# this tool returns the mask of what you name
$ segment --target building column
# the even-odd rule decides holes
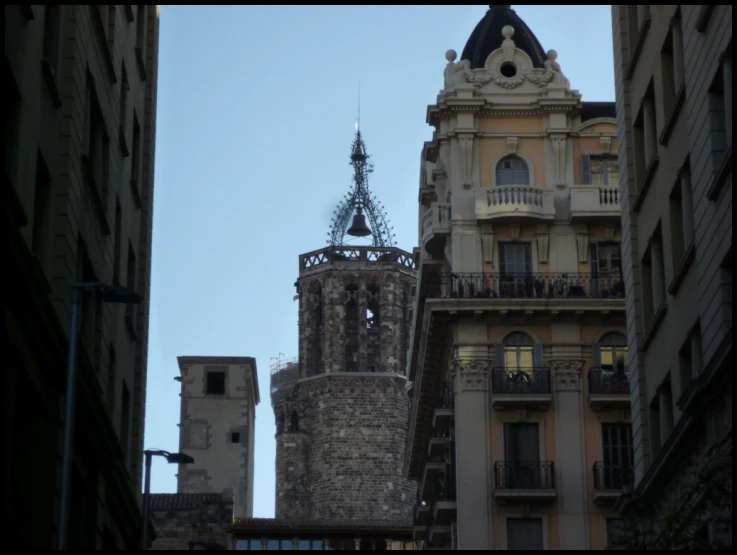
[[[662,244],[659,238],[652,241],[651,246],[652,289],[653,307],[654,314],[665,302],[665,278],[663,264]]]
[[[673,427],[672,395],[670,387],[662,387],[659,391],[659,414],[660,436],[661,446],[666,442],[672,431]]]
[[[488,388],[489,362],[487,347],[469,346],[459,346],[456,350],[451,370],[454,382],[455,404],[456,491],[457,507],[458,550],[491,550],[491,478]],[[459,344],[465,342],[478,344],[487,340],[486,324],[475,323],[459,323],[456,330]]]
[[[550,362],[553,372],[556,437],[555,486],[558,491],[560,550],[585,550],[589,548],[589,537],[587,521],[587,508],[588,498],[586,484],[587,470],[585,466],[584,439],[584,415],[581,388],[581,372],[584,361],[573,359],[555,359]]]

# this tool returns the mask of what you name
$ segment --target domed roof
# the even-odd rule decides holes
[[[534,67],[543,69],[546,58],[545,53],[539,41],[522,19],[517,15],[510,5],[491,5],[482,20],[478,23],[467,42],[462,53],[461,59],[470,61],[472,69],[483,68],[489,54],[502,46],[503,37],[501,29],[508,24],[514,28],[514,34],[512,38],[516,46],[530,56]]]

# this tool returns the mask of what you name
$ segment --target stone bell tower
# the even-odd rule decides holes
[[[402,475],[410,401],[406,388],[406,364],[411,287],[415,281],[415,266],[410,254],[394,247],[387,217],[368,195],[368,176],[372,170],[361,134],[358,130],[350,154],[355,177],[352,191],[336,210],[327,247],[300,256],[299,276],[295,285],[299,296],[299,362],[275,367],[271,377],[272,402],[277,423],[276,484],[276,518],[389,521],[402,525],[411,525],[415,487]],[[372,238],[372,246],[345,246],[344,235]]]

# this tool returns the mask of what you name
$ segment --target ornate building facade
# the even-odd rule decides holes
[[[731,546],[732,402],[731,376],[732,320],[732,7],[723,5],[633,5],[612,7],[621,190],[623,211],[623,267],[626,285],[628,344],[627,368],[631,385],[636,489],[619,501],[618,509],[634,524],[627,539],[637,548],[696,549]]]
[[[621,258],[618,147],[614,103],[584,102],[565,77],[554,50],[545,51],[531,30],[509,6],[491,6],[471,35],[460,57],[448,50],[443,89],[426,113],[434,138],[423,147],[419,189],[419,248],[414,252],[418,267],[409,350],[409,374],[413,395],[405,465],[409,477],[418,482],[413,531],[426,548],[485,549],[603,549],[620,523],[612,505],[632,480],[632,434],[624,360],[627,352]]]

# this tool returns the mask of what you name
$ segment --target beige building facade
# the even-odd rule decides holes
[[[4,514],[12,532],[9,545],[44,550],[53,548],[57,537],[65,380],[70,333],[71,285],[80,281],[129,286],[144,299],[140,305],[109,304],[91,293],[84,295],[80,317],[71,501],[68,537],[70,549],[134,549],[140,540],[140,500],[145,407],[158,58],[159,12],[157,6],[80,6],[6,5],[5,9],[4,124],[4,243],[7,247],[6,276],[11,289],[4,294],[4,342],[8,353],[4,394]]]
[[[732,45],[731,5],[634,5],[612,7],[623,230],[623,269],[626,287],[628,346],[627,366],[631,387],[636,490],[621,499],[617,509],[630,520],[640,523],[634,530],[637,544],[663,548],[695,549],[731,543],[731,440],[732,418],[731,365],[732,331]]]
[[[632,480],[632,441],[628,386],[624,364],[627,347],[620,247],[621,238],[617,130],[613,103],[585,102],[570,85],[553,50],[544,51],[534,34],[509,6],[491,6],[470,37],[461,56],[448,50],[443,89],[427,113],[434,137],[422,150],[419,192],[419,248],[415,250],[418,273],[409,350],[409,377],[413,395],[405,466],[409,476],[418,483],[414,536],[425,548],[478,549],[604,549],[620,523],[612,505]]]

